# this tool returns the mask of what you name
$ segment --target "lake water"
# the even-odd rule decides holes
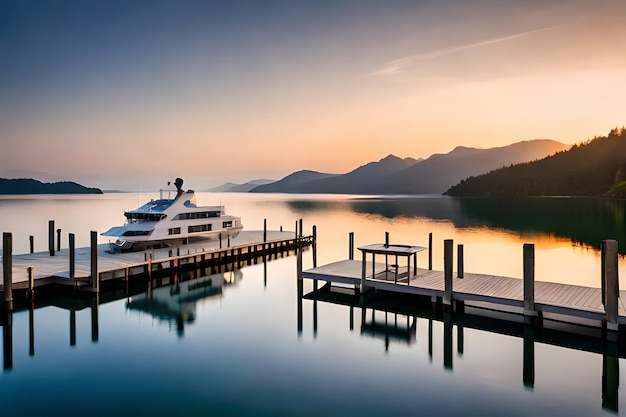
[[[52,299],[39,301],[34,310],[13,312],[11,326],[3,326],[4,369],[0,376],[0,406],[6,415],[371,415],[582,416],[615,415],[625,403],[626,394],[616,381],[623,380],[624,360],[616,358],[615,347],[591,340],[577,345],[555,329],[530,335],[522,324],[506,323],[495,318],[443,312],[404,299],[400,313],[385,312],[386,299],[380,299],[364,310],[355,304],[298,299],[295,256],[243,268],[193,285],[206,288],[205,294],[173,302],[169,286],[151,290],[151,297],[142,294],[120,299],[102,294],[98,308],[89,300]],[[317,225],[319,265],[348,257],[348,233],[355,232],[355,246],[384,241],[385,232],[389,232],[391,242],[427,246],[429,233],[433,233],[433,268],[443,268],[443,239],[464,245],[465,270],[522,278],[522,244],[536,244],[536,280],[600,287],[599,243],[604,239],[618,239],[622,254],[626,248],[624,202],[583,199],[465,200],[428,196],[379,199],[365,196],[221,194],[198,193],[199,204],[224,204],[229,213],[241,215],[246,230],[262,229],[265,218],[270,229],[294,230],[296,220],[303,218],[305,232]],[[75,233],[77,246],[88,246],[89,230],[103,231],[124,221],[122,211],[139,206],[156,194],[108,194],[101,196],[7,196],[0,198],[0,232],[13,232],[14,254],[28,251],[28,235],[35,235],[35,250],[46,251],[48,220],[54,219],[66,242],[67,232]],[[304,269],[312,266],[311,251],[304,252]],[[428,262],[426,253],[417,256],[420,266]],[[304,281],[304,294],[312,291],[312,282]],[[618,267],[623,277],[626,262],[620,258]]]

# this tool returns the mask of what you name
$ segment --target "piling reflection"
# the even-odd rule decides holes
[[[3,368],[5,371],[13,369],[13,312],[9,310],[6,310],[2,312],[3,314]]]
[[[521,341],[523,347],[522,368],[522,385],[532,392],[535,385],[535,349],[536,343],[544,344],[602,355],[602,407],[607,410],[617,412],[619,408],[619,358],[626,358],[626,348],[615,340],[607,339],[601,330],[587,327],[568,324],[566,329],[560,322],[543,319],[531,321],[520,320],[512,322],[510,317],[497,316],[499,313],[468,305],[460,305],[453,309],[421,297],[404,295],[378,294],[368,298],[360,297],[351,289],[326,286],[304,295],[299,294],[299,305],[305,300],[313,303],[313,320],[317,328],[318,301],[346,306],[349,310],[350,331],[353,329],[354,309],[361,309],[361,335],[383,340],[385,351],[389,351],[391,344],[398,343],[410,346],[417,341],[417,322],[421,319],[428,319],[428,353],[431,363],[433,359],[433,347],[437,342],[433,340],[433,322],[442,322],[443,332],[442,350],[444,370],[452,372],[454,367],[454,326],[457,330],[456,347],[458,361],[462,360],[465,347],[464,329],[469,329],[516,337]]]

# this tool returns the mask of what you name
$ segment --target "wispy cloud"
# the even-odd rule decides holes
[[[419,62],[423,62],[450,55],[455,53],[485,46],[504,42],[531,34],[548,30],[553,29],[560,26],[552,26],[523,32],[503,37],[490,39],[483,41],[450,48],[440,49],[420,54],[412,55],[400,58],[386,63],[380,68],[372,72],[371,75],[386,76],[391,76],[399,74],[407,70],[413,65]]]

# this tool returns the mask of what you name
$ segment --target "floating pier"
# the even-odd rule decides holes
[[[349,259],[340,261],[299,272],[301,278],[351,286],[362,296],[372,292],[383,291],[393,293],[411,294],[430,297],[431,301],[456,308],[457,304],[471,303],[509,312],[516,312],[529,319],[540,318],[546,313],[557,314],[564,318],[588,319],[600,322],[609,332],[617,332],[619,325],[626,325],[626,308],[623,301],[626,297],[626,291],[619,291],[617,261],[617,241],[607,240],[602,243],[602,255],[601,288],[545,282],[536,282],[534,278],[534,244],[525,244],[523,248],[524,279],[465,272],[463,265],[463,246],[458,244],[457,257],[458,261],[456,277],[453,272],[453,240],[444,240],[444,271],[432,270],[432,236],[429,237],[429,247],[389,244],[388,235],[385,243],[363,246],[358,248],[361,253],[361,260],[354,260],[353,234],[350,234],[350,244]],[[428,268],[418,267],[415,253],[428,249]],[[385,260],[376,263],[376,255]],[[403,257],[407,257],[407,262],[401,262]]]

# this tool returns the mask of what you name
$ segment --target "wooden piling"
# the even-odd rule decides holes
[[[263,239],[263,242],[266,243],[267,241],[267,219],[264,219]]]
[[[61,235],[62,229],[58,228],[60,229],[57,229],[57,251],[61,251]]]
[[[6,310],[11,312],[13,309],[12,276],[12,234],[4,231],[3,236],[3,282],[4,294],[3,298]]]
[[[55,230],[54,224],[54,220],[49,220],[49,225],[48,229],[49,233],[49,240],[49,252],[50,256],[54,256],[55,254],[54,241],[54,228]]]
[[[354,260],[354,232],[350,232],[349,235],[349,260]]]
[[[98,264],[97,241],[97,231],[90,231],[90,258],[91,280],[90,284],[92,288],[97,292],[99,291],[99,287]]]
[[[535,257],[534,244],[523,244],[523,278],[524,284],[524,315],[529,316],[537,316],[534,303],[535,262]]]
[[[317,266],[317,249],[316,251],[317,243],[316,245],[317,237],[317,230],[316,225],[312,225],[312,240],[313,238],[312,245],[313,267],[316,268]]]
[[[457,244],[457,276],[462,279],[464,276],[464,259],[463,248],[463,244],[459,244],[458,246]]]
[[[29,236],[30,254],[34,253],[34,236],[30,235],[32,236]]]
[[[445,305],[452,305],[453,279],[453,240],[447,238],[444,242],[444,288],[445,286],[443,301]]]
[[[618,268],[618,244],[616,240],[604,240],[601,246],[602,264],[602,284],[603,302],[605,309],[607,330],[614,331],[618,331],[618,303],[619,291]]]
[[[69,274],[71,279],[75,279],[75,236],[73,233],[69,233],[68,235],[69,253]]]
[[[432,270],[432,242],[433,236],[432,232],[430,233],[429,234],[428,253],[428,270]]]
[[[385,232],[385,247],[388,247],[389,245],[389,232]]]
[[[32,300],[34,299],[34,269],[31,265],[27,268],[28,274],[28,281],[29,299]]]

